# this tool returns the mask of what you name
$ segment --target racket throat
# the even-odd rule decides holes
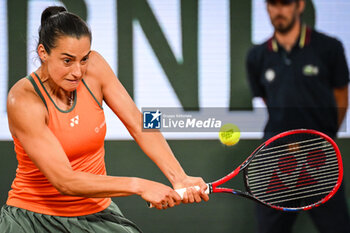
[[[207,191],[208,189],[208,194],[214,193],[213,192],[213,187],[211,183],[207,183],[207,188],[208,186]]]

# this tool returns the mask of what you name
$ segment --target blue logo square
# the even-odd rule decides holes
[[[160,129],[161,127],[161,113],[158,109],[157,111],[144,111],[143,114],[143,128],[146,129]]]

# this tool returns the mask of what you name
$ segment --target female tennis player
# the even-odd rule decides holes
[[[166,141],[160,132],[142,133],[141,124],[142,115],[107,63],[100,54],[91,50],[91,33],[85,22],[74,14],[67,12],[65,8],[54,6],[44,10],[42,14],[37,50],[42,65],[34,72],[17,82],[9,92],[7,106],[9,126],[14,141],[18,162],[17,172],[6,202],[1,211],[0,222],[0,232],[141,232],[138,227],[123,216],[117,206],[111,201],[111,197],[138,195],[158,209],[165,209],[181,203],[181,197],[173,189],[197,186],[202,187],[199,191],[190,187],[182,199],[182,203],[192,203],[210,199],[204,192],[207,186],[201,178],[188,176],[177,161]],[[104,141],[106,130],[105,118],[102,106],[103,100],[108,105],[124,124],[132,136],[149,158],[154,161],[171,183],[173,188],[156,182],[134,177],[118,177],[106,175],[104,159]]]

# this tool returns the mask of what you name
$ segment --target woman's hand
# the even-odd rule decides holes
[[[160,209],[166,209],[170,207],[174,207],[175,205],[179,205],[181,202],[181,197],[170,187],[160,183],[148,180],[142,180],[139,185],[140,189],[139,194],[143,199],[152,204],[155,208]]]
[[[196,177],[186,176],[182,181],[177,183],[173,184],[173,186],[175,190],[177,189],[186,188],[186,192],[184,194],[182,201],[182,203],[191,203],[196,202],[198,203],[202,201],[202,200],[207,201],[209,200],[209,196],[205,192],[205,191],[208,187],[204,181],[201,177]],[[197,186],[201,188],[198,190],[193,187]]]

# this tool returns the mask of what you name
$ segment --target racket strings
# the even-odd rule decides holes
[[[308,183],[300,183],[290,180],[290,183],[281,183],[273,187],[273,189],[267,189],[270,191],[266,191],[266,187],[261,188],[259,187],[255,187],[255,190],[259,190],[260,192],[256,191],[252,191],[255,197],[261,200],[270,204],[283,203],[283,206],[288,207],[296,207],[301,206],[300,202],[309,204],[317,202],[314,200],[305,200],[304,197],[315,197],[320,201],[322,194],[329,194],[333,190],[338,179],[338,175],[333,173],[324,176],[314,177],[317,179],[322,179],[322,182],[314,184],[315,180],[304,179]],[[291,200],[299,200],[299,203],[285,203]],[[293,188],[290,188],[291,185],[296,186]],[[298,186],[300,188],[294,188]]]
[[[277,201],[270,202],[270,204],[275,205],[278,203],[285,202],[283,203],[297,200],[301,200],[303,199],[317,196],[318,198],[321,195],[325,195],[329,194],[329,191],[324,191],[326,192],[318,192],[320,193],[306,195],[293,198],[290,198]]]
[[[271,181],[271,172],[267,172],[264,176],[256,176],[252,178],[252,177],[249,178],[250,186],[250,187],[254,187],[256,185],[262,185],[262,183],[266,185],[267,184],[262,182],[267,180],[270,181]],[[279,174],[278,176],[281,181],[288,181],[288,180],[299,176],[299,174],[293,175],[287,173],[285,174]],[[332,163],[334,164],[330,165],[325,169],[324,169],[322,174],[325,174],[334,173],[334,168],[335,170],[338,166],[338,164],[336,163]],[[307,172],[311,175],[315,175],[319,174],[319,171],[315,170],[316,171]]]
[[[308,153],[296,154],[298,155],[293,156],[293,159],[288,158],[283,161],[283,159],[281,163],[281,158],[272,159],[259,162],[252,161],[251,165],[250,163],[249,171],[251,175],[255,173],[255,172],[259,172],[265,170],[271,170],[271,164],[275,162],[279,164],[274,167],[280,167],[280,170],[286,170],[290,169],[295,166],[296,163],[301,162],[306,163],[304,162],[309,162],[309,164],[314,164],[328,158],[333,159],[337,161],[336,156],[332,148],[329,148],[330,151],[325,151],[325,153],[321,154],[316,154],[308,156],[307,157]],[[317,157],[321,155],[324,155],[324,157],[320,158]]]
[[[305,149],[301,150],[302,151],[306,151],[313,150],[318,148],[322,148],[327,147],[327,146],[332,148],[330,144],[324,141],[321,141],[316,143],[305,145],[301,145],[306,142],[305,141],[301,141],[297,143],[294,143],[283,146],[288,148],[280,150],[275,150],[277,149],[281,147],[281,146],[274,147],[261,150],[260,152],[262,152],[274,149],[275,151],[264,153],[260,153],[255,156],[256,160],[259,160],[259,156],[260,157],[265,157],[268,155],[278,154],[275,156],[278,156],[283,152],[287,151],[288,153],[286,154],[291,154],[301,151],[299,150],[303,148]],[[315,147],[316,145],[320,145],[319,147]],[[265,158],[260,158],[260,159],[264,159]]]
[[[253,172],[249,172],[248,176],[250,181],[253,181],[257,179],[260,181],[264,180],[266,178],[271,177],[272,172],[278,171],[279,175],[279,177],[289,176],[296,172],[300,172],[303,166],[299,164],[299,166],[294,164],[293,167],[287,167],[289,168],[278,166],[279,165],[271,166],[270,168],[267,166],[258,170],[254,170]],[[321,161],[308,162],[306,159],[297,161],[300,164],[304,164],[304,167],[306,163],[309,166],[307,170],[310,172],[320,173],[318,167],[322,166],[323,168],[321,169],[325,170],[329,167],[335,167],[335,169],[338,165],[338,161],[336,158],[332,157],[330,155],[325,158],[329,158],[327,161],[327,165],[325,165],[323,160]]]
[[[288,144],[284,144],[277,146],[265,148],[262,150],[260,151],[267,151],[276,149],[281,148],[283,148],[287,146],[288,147],[296,145],[299,145],[301,143],[310,143],[310,142],[319,140],[323,142],[324,142],[324,139],[317,137],[318,138],[314,138],[300,141],[297,142],[293,142]]]
[[[338,174],[331,171],[326,172],[328,173],[315,173],[317,174],[310,173],[304,173],[304,177],[302,173],[290,177],[286,176],[287,179],[281,178],[277,176],[272,178],[271,180],[267,180],[267,182],[263,184],[259,183],[251,185],[250,188],[253,193],[260,198],[265,198],[266,196],[262,194],[275,193],[281,194],[282,190],[289,190],[289,192],[295,192],[299,191],[299,187],[303,187],[308,188],[308,185],[317,184],[319,186],[323,186],[329,181],[333,181],[332,188],[338,180]],[[321,180],[323,182],[318,182]]]
[[[339,175],[338,158],[332,145],[324,139],[314,135],[299,135],[290,137],[282,137],[271,143],[265,148],[257,153],[254,158],[250,163],[246,171],[247,185],[253,195],[258,199],[268,204],[294,208],[315,203],[331,192],[334,188],[338,181]]]
[[[306,198],[315,197],[319,197],[321,195],[325,194],[329,194],[329,190],[322,192],[319,190],[314,190],[312,191],[317,191],[317,193],[309,194],[301,196],[292,197],[288,196],[288,198],[284,197],[282,199],[278,200],[277,200],[274,198],[267,201],[272,205],[276,205],[278,203],[284,203],[292,201],[301,200],[305,199]],[[272,200],[274,201],[271,201]]]
[[[286,190],[288,191],[282,191],[277,194],[279,195],[284,193],[293,192],[293,196],[298,191],[302,191],[303,189],[307,189],[311,188],[305,185],[306,184],[301,184],[297,182],[293,181],[292,181],[288,183],[282,183],[284,184],[279,183],[275,185],[273,190],[269,190],[268,192],[262,191],[253,193],[261,198],[264,198],[277,195],[276,192],[278,190]],[[321,176],[317,177],[323,179],[323,183],[316,185],[311,186],[314,187],[323,187],[324,189],[328,189],[329,187],[324,185],[329,184],[324,182],[329,182],[333,185],[330,187],[334,187],[334,182],[336,182],[338,178],[339,177],[335,174],[330,174],[332,175]],[[295,189],[291,190],[288,190],[289,185],[294,185],[302,187],[300,188]],[[303,182],[305,181],[310,183],[314,183],[314,180],[306,179],[301,181]],[[272,193],[269,196],[268,193]],[[262,189],[258,189],[256,190],[260,190]]]
[[[291,190],[288,192],[281,192],[277,194],[270,195],[266,195],[262,197],[259,198],[261,198],[266,202],[272,203],[273,202],[282,202],[287,200],[284,198],[292,198],[297,199],[301,197],[303,197],[299,195],[309,193],[314,193],[315,195],[319,195],[319,192],[320,190],[325,191],[329,193],[329,189],[332,190],[334,186],[329,184],[333,184],[335,183],[331,181],[326,183],[325,184],[329,185],[324,187],[319,185],[312,185],[298,189],[299,192],[295,192],[295,190]],[[284,193],[289,193],[286,195],[282,195],[281,197],[281,194],[286,194]]]
[[[256,157],[258,158],[254,158],[254,164],[258,164],[259,162],[260,161],[267,162],[269,158],[270,159],[274,159],[276,160],[280,159],[281,155],[281,154],[287,159],[294,156],[294,155],[301,156],[309,154],[311,151],[314,155],[317,150],[317,148],[320,152],[329,151],[329,150],[333,151],[333,148],[329,145],[325,145],[317,147],[304,149],[302,150],[295,150],[287,153],[281,153],[274,155],[266,156],[262,158]]]

